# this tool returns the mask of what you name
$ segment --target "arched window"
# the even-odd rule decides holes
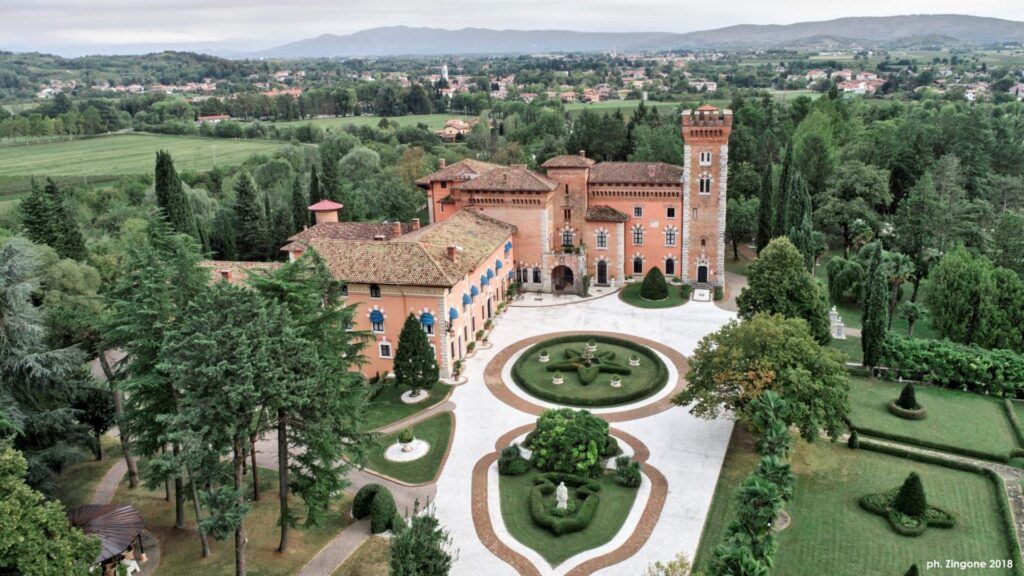
[[[538,267],[534,267],[532,270],[532,277],[533,283],[539,284],[542,282],[541,275],[541,269]]]
[[[633,275],[643,275],[643,259],[639,256],[633,257]]]
[[[381,290],[379,285],[375,284],[371,284],[369,287],[370,297],[373,298],[381,298]]]
[[[707,176],[702,176],[699,180],[699,193],[704,194],[711,194],[711,178]]]
[[[598,248],[607,248],[608,240],[608,235],[607,231],[601,230],[597,232],[596,239],[596,244]]]
[[[641,225],[637,225],[632,228],[633,240],[633,245],[643,245],[643,228]]]
[[[570,229],[566,229],[562,231],[562,247],[571,247],[573,244],[573,231]]]
[[[677,239],[677,231],[674,227],[669,227],[665,229],[665,246],[675,246]]]
[[[383,313],[379,310],[373,310],[370,315],[371,328],[373,332],[384,332],[384,322],[385,318]]]
[[[675,276],[676,272],[675,271],[675,262],[674,258],[667,258],[665,261],[665,275],[670,277]]]
[[[427,312],[425,312],[420,315],[420,321],[425,333],[428,335],[434,335],[434,325],[435,323],[433,315]]]

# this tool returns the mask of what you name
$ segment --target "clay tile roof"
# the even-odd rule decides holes
[[[515,226],[470,210],[460,210],[444,221],[426,226],[388,241],[358,240],[344,240],[325,238],[313,238],[292,243],[314,249],[323,257],[335,278],[351,283],[451,287],[477,267],[496,250],[503,245],[516,230]],[[447,246],[460,246],[457,262],[448,259]]]
[[[586,168],[594,165],[597,161],[578,155],[561,155],[550,158],[540,166],[546,168]]]
[[[501,166],[494,169],[478,177],[454,186],[455,189],[467,191],[492,192],[550,192],[558,187],[558,183],[525,168]]]
[[[719,109],[718,108],[712,105],[708,104],[705,104],[697,108],[698,111],[716,111]]]
[[[325,199],[318,202],[308,207],[309,210],[314,211],[325,211],[340,210],[344,205],[337,203],[330,200]]]
[[[289,238],[289,244],[282,248],[281,251],[289,251],[296,248],[292,245],[296,242],[307,241],[315,239],[346,240],[375,240],[382,236],[384,240],[389,240],[397,236],[393,225],[389,223],[363,222],[329,222],[314,225],[296,234]],[[412,223],[401,223],[401,233],[404,234],[412,230]]]
[[[606,205],[593,205],[588,208],[586,215],[586,220],[591,221],[600,221],[623,222],[628,220],[628,215],[616,209]]]
[[[233,284],[241,284],[245,282],[251,272],[255,270],[263,270],[270,271],[275,270],[281,267],[283,263],[277,262],[228,261],[209,260],[200,262],[198,266],[210,269],[211,279],[215,281],[220,280],[226,280]],[[223,275],[227,272],[227,278]]]
[[[501,168],[502,166],[472,159],[464,159],[445,168],[416,180],[416,185],[421,186],[429,186],[431,182],[438,181],[462,181],[469,180],[496,168]]]
[[[682,166],[658,162],[603,162],[594,165],[590,171],[589,182],[595,184],[628,184],[633,183],[656,184],[679,184],[682,176]]]

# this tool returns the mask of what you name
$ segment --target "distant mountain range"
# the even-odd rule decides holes
[[[481,28],[448,29],[397,26],[374,28],[346,35],[326,34],[247,54],[251,57],[309,57],[474,54],[486,54],[694,49],[733,49],[807,47],[874,47],[948,44],[969,44],[988,45],[1006,42],[1024,42],[1024,22],[963,15],[907,15],[884,17],[851,17],[825,21],[796,23],[785,25],[737,25],[712,30],[683,33],[646,32],[620,33],[583,32],[561,30],[497,30]]]

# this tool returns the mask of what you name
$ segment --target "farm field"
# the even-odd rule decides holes
[[[277,122],[273,124],[282,127],[291,127],[310,124],[326,129],[338,129],[347,126],[367,126],[376,127],[383,117],[368,115],[366,116],[349,116],[329,118],[324,118]],[[443,128],[446,121],[451,118],[458,118],[466,121],[477,118],[477,116],[444,113],[438,114],[412,115],[389,117],[389,120],[394,121],[403,126],[414,126],[420,123],[426,124],[430,130],[437,130]]]

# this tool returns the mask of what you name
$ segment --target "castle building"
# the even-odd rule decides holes
[[[317,223],[290,238],[282,249],[292,261],[311,248],[321,255],[334,277],[345,282],[347,302],[358,306],[352,329],[370,334],[363,371],[369,376],[391,372],[401,330],[409,313],[418,318],[435,352],[442,377],[451,377],[457,363],[468,355],[506,298],[513,282],[528,291],[584,294],[587,283],[609,287],[642,278],[652,268],[658,267],[667,276],[694,285],[723,286],[724,279],[728,144],[732,121],[731,112],[710,106],[684,111],[680,120],[685,153],[681,165],[652,162],[596,162],[583,154],[552,157],[541,165],[542,174],[520,165],[504,166],[468,159],[446,166],[416,182],[428,195],[429,224],[338,222],[339,204],[326,200],[310,206]],[[214,278],[240,283],[253,268],[273,268],[272,264],[207,262]]]

